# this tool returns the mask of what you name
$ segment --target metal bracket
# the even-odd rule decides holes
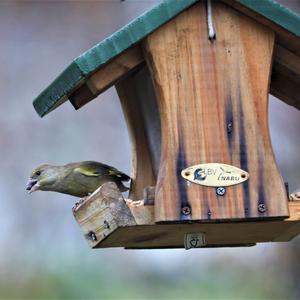
[[[184,246],[186,250],[188,250],[192,248],[198,248],[202,247],[206,245],[205,237],[205,233],[194,232],[192,233],[186,233],[184,237]]]

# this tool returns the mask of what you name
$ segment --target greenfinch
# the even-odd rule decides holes
[[[107,182],[115,182],[122,193],[130,189],[122,183],[125,181],[129,181],[130,177],[113,167],[94,161],[85,161],[83,162],[70,163],[62,166],[56,166],[47,164],[43,164],[34,169],[32,172],[26,188],[31,193],[39,190],[44,191],[52,191],[71,195],[77,197],[86,197],[95,191],[98,187]]]

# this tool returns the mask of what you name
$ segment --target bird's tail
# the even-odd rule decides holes
[[[119,189],[121,192],[125,192],[129,190],[131,188],[126,186],[121,182],[120,182],[117,184]]]
[[[125,192],[129,190],[131,188],[126,186],[123,183],[123,181],[128,181],[132,179],[127,175],[121,172],[116,169],[112,169],[111,171],[110,169],[110,175],[114,176],[114,178],[118,180],[114,181],[117,183],[118,187],[121,192]],[[131,187],[131,182],[130,185]]]
[[[127,175],[123,173],[116,169],[112,168],[109,171],[109,175],[117,178],[118,180],[123,181],[128,181],[132,179]]]
[[[119,179],[122,181],[128,181],[132,179],[127,175],[123,173],[120,173],[120,175]]]

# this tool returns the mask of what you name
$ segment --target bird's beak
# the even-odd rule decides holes
[[[38,181],[39,180],[33,179],[29,179],[29,181],[27,183],[26,190],[30,191],[28,192],[30,193],[34,192],[40,189],[38,188],[40,187]]]

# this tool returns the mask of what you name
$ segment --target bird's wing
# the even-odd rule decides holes
[[[130,177],[125,174],[121,172],[115,168],[108,165],[103,164],[95,162],[88,162],[76,167],[74,171],[82,174],[82,175],[95,177],[102,176],[113,176],[117,177],[122,181],[126,181],[130,180]]]
[[[100,173],[95,170],[87,168],[84,166],[82,167],[78,167],[74,169],[74,172],[79,173],[83,175],[88,176],[96,177],[100,176]]]

